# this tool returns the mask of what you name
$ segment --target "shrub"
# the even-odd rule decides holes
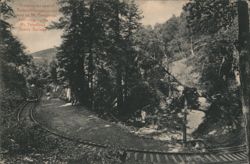
[[[34,151],[45,152],[57,147],[57,142],[50,137],[40,128],[37,125],[33,126],[29,126],[24,123],[22,123],[14,126],[5,130],[2,135],[1,143],[2,147],[10,151],[10,152],[27,153]]]
[[[159,102],[160,100],[158,95],[157,94],[155,89],[149,86],[149,84],[145,82],[146,83],[140,83],[133,88],[132,88],[127,100],[125,103],[125,107],[127,107],[124,109],[122,114],[128,117],[135,114],[140,111],[145,107],[147,106],[149,107],[145,108],[146,112],[152,114],[155,112],[155,108],[158,108]]]

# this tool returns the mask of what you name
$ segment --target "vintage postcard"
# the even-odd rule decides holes
[[[250,75],[249,3],[244,0],[233,1],[229,0],[0,0],[0,106],[0,163],[87,164],[195,164],[222,163],[245,164],[249,163]]]

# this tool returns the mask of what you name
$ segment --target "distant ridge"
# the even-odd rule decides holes
[[[54,59],[56,58],[57,49],[55,48],[51,48],[47,49],[35,52],[30,54],[33,58],[34,61],[37,62],[50,62]]]

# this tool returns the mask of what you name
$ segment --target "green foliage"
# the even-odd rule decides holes
[[[154,30],[156,34],[160,40],[161,44],[164,48],[162,48],[164,53],[164,57],[163,59],[167,60],[167,65],[171,62],[190,55],[190,46],[192,38],[189,27],[187,29],[188,23],[186,17],[187,13],[183,12],[181,16],[177,17],[174,15],[167,21],[165,23],[156,25]]]
[[[190,39],[187,27],[186,28],[187,23],[184,14],[182,14],[181,17],[174,16],[164,23],[162,24],[157,24],[154,28],[150,27],[144,27],[140,28],[136,34],[135,38],[137,46],[139,52],[137,60],[144,81],[148,82],[148,86],[146,87],[142,85],[137,86],[138,92],[141,93],[138,88],[144,90],[143,94],[137,94],[137,98],[133,97],[135,100],[140,101],[146,106],[148,105],[151,106],[147,108],[149,113],[159,118],[160,122],[164,122],[164,126],[171,127],[176,130],[175,125],[179,126],[182,122],[182,119],[178,117],[178,113],[182,113],[181,109],[183,108],[183,102],[175,101],[173,96],[169,91],[173,89],[177,93],[176,86],[176,82],[169,72],[169,67],[170,63],[190,55],[190,45],[189,41]],[[167,109],[159,110],[159,103],[166,103],[166,98],[171,99],[172,105],[175,104],[175,107],[171,108],[169,105],[165,108]],[[154,100],[155,104],[152,103]],[[143,95],[141,97],[138,95]],[[144,100],[146,100],[147,104]],[[142,98],[144,96],[146,97]]]
[[[131,89],[131,92],[126,102],[125,101],[126,107],[126,109],[124,113],[123,112],[123,116],[129,116],[135,114],[135,112],[139,112],[140,111],[145,107],[147,107],[148,108],[144,109],[147,113],[151,114],[155,114],[155,108],[156,110],[159,104],[159,96],[157,95],[155,90],[146,82],[142,82],[140,83],[139,83]]]
[[[166,74],[170,63],[183,58],[188,58],[186,63],[193,66],[193,72],[201,75],[199,88],[210,97],[218,93],[224,93],[230,89],[230,81],[235,80],[233,73],[237,67],[236,63],[238,59],[235,57],[234,36],[229,33],[235,34],[236,28],[230,25],[234,24],[235,10],[230,1],[213,0],[205,1],[191,1],[184,7],[185,11],[178,17],[174,16],[164,24],[160,25],[156,25],[154,29],[150,27],[141,27],[139,21],[141,17],[137,7],[134,3],[129,1],[101,0],[88,1],[80,0],[75,1],[69,0],[59,0],[60,10],[63,15],[58,22],[53,24],[54,28],[64,29],[63,43],[58,50],[57,58],[60,69],[58,75],[68,83],[76,97],[85,105],[99,113],[114,113],[118,116],[125,116],[124,113],[132,114],[145,106],[150,106],[149,110],[155,111],[159,106],[159,100],[170,95],[164,92],[169,92],[170,88],[176,87],[171,78],[167,78]],[[168,117],[174,120],[181,111],[176,109],[168,110]],[[168,88],[162,89],[159,85],[159,81],[164,81]],[[57,77],[55,68],[53,66],[51,69],[55,82]],[[189,105],[197,108],[197,102]],[[172,111],[176,110],[175,114],[171,115]]]
[[[4,0],[6,1],[1,1],[0,4],[0,15],[2,16],[1,19],[4,18],[2,19],[7,19],[14,16],[14,14],[13,10],[10,6],[9,3],[12,1],[10,0]]]
[[[54,84],[58,84],[59,83],[58,74],[58,70],[57,69],[58,65],[56,61],[54,60],[52,60],[49,65],[49,79],[51,79],[51,82]]]
[[[162,67],[163,60],[165,56],[165,50],[164,43],[162,39],[156,31],[155,31],[150,27],[142,27],[136,34],[136,43],[138,47],[139,51],[139,55],[138,56],[137,61],[140,67],[143,71],[143,78],[147,81],[149,77],[151,80],[155,79],[159,79],[163,77],[165,73],[162,73],[156,70],[160,67]],[[158,76],[157,78],[151,77],[155,75],[155,76],[159,75]]]
[[[50,81],[51,78],[49,73],[49,67],[47,63],[36,63],[31,62],[28,66],[22,69],[22,74],[26,77],[27,85],[28,86],[29,86],[33,84],[37,87],[42,88],[48,85]]]
[[[235,18],[236,12],[235,4],[230,1],[215,0],[203,1],[189,1],[185,6],[184,10],[180,17],[174,16],[163,24],[158,24],[153,29],[150,27],[142,27],[136,34],[136,41],[139,54],[137,59],[142,76],[155,90],[169,92],[165,89],[162,89],[158,84],[161,79],[171,87],[176,89],[176,85],[171,82],[171,78],[167,80],[166,71],[168,71],[169,64],[178,60],[186,58],[184,63],[192,69],[189,76],[192,77],[193,75],[197,76],[199,84],[192,84],[210,98],[219,93],[224,97],[237,93],[239,88],[235,84],[236,78],[234,74],[238,69],[238,63],[237,51],[235,45],[235,38],[237,38],[237,26]],[[239,98],[232,98],[235,96],[229,96],[232,100],[228,99],[222,100],[227,102],[232,108],[223,111],[221,107],[219,108],[220,112],[216,117],[228,123],[239,122],[240,111],[237,115],[234,111],[240,110]],[[165,112],[163,112],[171,124],[181,125],[182,119],[178,115],[184,107],[184,102],[182,97],[178,98],[171,98],[172,102]],[[188,107],[199,109],[197,101],[198,93],[192,100],[188,100]],[[207,113],[207,118],[215,117],[212,113]],[[234,113],[232,117],[225,117],[229,113]],[[211,104],[216,103],[211,99]],[[188,95],[188,98],[193,97]],[[208,109],[212,111],[214,109]]]
[[[188,12],[187,20],[190,27],[194,33],[200,32],[201,33],[205,33],[209,34],[214,33],[218,31],[223,28],[228,28],[233,22],[236,15],[236,7],[235,5],[236,3],[229,0],[192,0],[187,3],[184,8],[185,11]]]
[[[23,153],[29,153],[35,151],[42,153],[44,153],[52,149],[56,148],[58,143],[54,141],[52,141],[52,138],[45,133],[44,132],[40,127],[36,126],[31,126],[25,125],[24,121],[23,123],[18,124],[14,125],[10,128],[4,131],[1,138],[2,138],[1,143],[2,147],[6,149],[10,152]]]
[[[2,73],[1,79],[4,84],[4,88],[2,88],[3,90],[7,89],[11,91],[13,91],[19,93],[24,96],[26,95],[26,80],[22,74],[15,68],[8,66],[5,65],[7,64],[3,64],[2,67],[3,75]]]
[[[59,49],[57,56],[60,73],[68,83],[71,88],[73,93],[79,100],[83,104],[94,110],[105,112],[110,111],[115,108],[119,111],[123,111],[124,105],[132,89],[140,80],[140,74],[137,61],[138,55],[135,47],[134,34],[138,29],[140,25],[139,20],[141,18],[137,6],[132,2],[122,2],[114,0],[106,0],[104,1],[96,0],[89,2],[81,0],[73,1],[67,1],[59,1],[61,6],[60,10],[63,14],[60,20],[52,25],[55,28],[63,28],[65,33],[63,37],[63,42]]]
[[[0,71],[1,80],[2,86],[1,84],[2,89],[22,90],[25,88],[25,80],[20,71],[22,67],[27,65],[30,60],[30,57],[26,55],[25,54],[23,50],[24,46],[12,35],[11,30],[11,26],[5,19],[12,17],[14,14],[12,9],[10,6],[10,1],[8,0],[6,1],[1,1],[0,4],[1,9],[0,12],[1,17],[0,20],[0,25],[1,23],[0,30],[0,59],[1,73]]]
[[[207,112],[206,113],[206,118],[209,123],[209,121],[214,122],[219,122],[224,124],[225,125],[230,126],[239,127],[241,123],[241,117],[242,113],[239,107],[241,106],[241,102],[239,98],[240,96],[239,90],[234,92],[229,92],[222,94],[218,94],[215,96],[211,106]]]
[[[212,38],[208,37],[206,42],[208,42],[205,46],[196,51],[197,56],[190,61],[191,62],[197,62],[196,69],[199,69],[201,72],[201,76],[200,81],[204,83],[203,87],[209,95],[212,95],[217,92],[223,92],[228,89],[228,85],[230,80],[235,80],[234,72],[237,68],[237,60],[238,62],[237,55],[236,57],[237,52],[232,41],[233,40],[228,39],[222,35],[218,33],[216,38]]]
[[[18,104],[20,104],[23,99],[23,95],[19,92],[14,91],[12,90],[6,89],[0,91],[1,94],[0,99],[0,106],[1,112],[0,123],[2,127],[1,131],[12,126],[15,121],[16,123],[16,112],[15,110]]]
[[[98,80],[97,81],[97,85],[95,91],[94,101],[96,102],[95,104],[95,108],[98,113],[103,113],[108,112],[106,113],[112,112],[113,107],[115,102],[114,102],[116,95],[113,93],[115,93],[114,88],[115,82],[109,71],[110,70],[102,69],[100,68],[97,75]]]
[[[198,72],[201,76],[200,80],[202,90],[211,98],[211,106],[206,113],[206,122],[222,122],[226,125],[234,125],[239,126],[240,124],[241,106],[239,92],[239,87],[235,84],[236,80],[235,71],[239,70],[239,58],[236,45],[238,34],[238,30],[236,20],[236,4],[228,0],[224,1],[220,0],[198,1],[190,1],[184,8],[185,12],[188,12],[186,16],[189,27],[192,31],[194,37],[198,44],[194,44],[193,51],[194,49],[194,56],[189,58],[188,64],[195,64],[195,68],[194,71]]]
[[[0,130],[1,138],[1,147],[3,146],[7,148],[11,144],[12,140],[10,140],[9,136],[9,132],[14,128],[16,121],[16,112],[15,110],[18,104],[26,97],[28,92],[27,87],[25,75],[24,71],[30,63],[31,57],[25,54],[24,50],[24,46],[19,42],[17,38],[13,36],[11,30],[11,25],[5,20],[14,16],[13,10],[10,6],[10,0],[0,1],[0,62],[0,106],[0,110],[1,132]],[[18,136],[17,134],[14,135]]]

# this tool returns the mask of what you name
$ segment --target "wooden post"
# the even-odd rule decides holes
[[[250,163],[249,157],[250,157],[249,145],[250,137],[250,86],[250,82],[249,84],[250,78],[250,63],[249,42],[249,22],[248,5],[246,1],[242,0],[238,0],[238,14],[239,34],[239,41],[240,63],[239,61],[240,69],[241,90],[241,92],[243,113],[244,117],[245,125],[246,139],[248,158],[248,163]]]

